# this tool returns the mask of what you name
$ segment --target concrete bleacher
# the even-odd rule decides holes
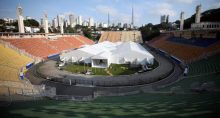
[[[49,43],[42,38],[22,38],[20,39],[11,39],[3,40],[7,42],[8,42],[18,48],[22,50],[24,50],[28,53],[33,55],[37,57],[41,57],[44,58],[51,54],[59,53],[57,49],[52,47]]]
[[[189,65],[189,75],[195,75],[208,73],[219,72],[220,70],[220,54],[215,54],[217,55],[214,55],[210,57],[206,58],[208,59],[203,59],[195,62]]]
[[[1,77],[0,75],[0,80],[9,81],[19,81],[19,77],[20,69],[21,71],[22,67],[24,67],[29,63],[33,61],[32,59],[21,54],[20,54],[17,52],[7,47],[4,47],[4,45],[0,44],[0,73]]]
[[[81,39],[79,40],[85,44],[90,45],[94,44],[94,41],[91,40],[85,37],[80,35],[76,35],[76,38]]]
[[[197,60],[209,55],[216,53],[220,51],[220,42],[218,41],[212,44],[207,47],[195,46],[191,44],[182,43],[178,42],[178,43],[167,40],[171,37],[168,35],[163,35],[158,37],[157,37],[151,41],[150,40],[149,44],[154,47],[162,50],[165,51],[170,54],[173,55],[178,58],[186,62],[191,62],[195,60]]]
[[[42,38],[23,38],[5,39],[0,39],[2,40],[9,43],[19,49],[26,52],[31,55],[35,57],[46,58],[50,55],[58,54],[64,50],[68,50],[72,49],[79,48],[83,45],[91,45],[95,43],[91,40],[82,36],[78,35],[76,36],[71,36],[59,37],[56,39],[50,40],[52,39]]]
[[[117,42],[121,41],[124,42],[131,41],[139,43],[143,43],[142,36],[140,32],[141,31],[106,31],[104,32],[103,32],[99,40],[99,42],[108,41],[113,42]]]
[[[166,40],[176,43],[185,44],[195,46],[203,47],[207,47],[219,41],[220,41],[220,40],[219,40],[215,38],[202,38],[204,39],[200,38],[190,38],[190,39],[175,37],[171,37]]]

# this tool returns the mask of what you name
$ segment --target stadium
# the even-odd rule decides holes
[[[219,79],[220,75],[220,32],[219,23],[207,23],[208,28],[203,24],[196,23],[191,25],[196,29],[181,29],[182,19],[180,19],[180,30],[161,31],[159,36],[154,37],[151,41],[144,41],[141,31],[136,30],[122,31],[102,31],[101,35],[98,41],[96,42],[81,33],[64,33],[61,29],[61,33],[31,33],[0,32],[0,113],[5,117],[22,117],[26,118],[31,117],[35,118],[48,117],[142,117],[202,117],[206,118],[211,117],[219,117],[220,101],[219,102],[220,83]],[[199,9],[200,5],[195,9]]]

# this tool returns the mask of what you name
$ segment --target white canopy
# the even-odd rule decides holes
[[[82,48],[65,53],[64,53],[60,55],[60,59],[63,60],[63,59],[68,60],[72,62],[75,62],[82,61],[86,63],[92,63],[93,68],[94,67],[98,67],[99,63],[103,65],[99,67],[104,68],[105,68],[109,66],[111,63],[120,64],[128,63],[145,65],[148,64],[153,64],[154,60],[154,57],[143,47],[139,44],[134,42],[120,42],[114,43],[106,41],[101,43],[100,43],[89,46],[86,46]],[[104,63],[106,63],[107,64],[102,64]],[[102,66],[105,65],[107,66]]]

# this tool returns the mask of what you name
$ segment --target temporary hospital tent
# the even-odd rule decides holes
[[[148,64],[152,64],[154,63],[154,59],[153,55],[152,55],[143,47],[139,44],[138,43],[130,42],[124,42],[117,46],[117,49],[112,51],[112,58],[115,59],[111,62],[114,63],[118,63],[118,64],[122,63],[122,60],[124,60],[124,62],[128,62],[133,63],[144,65]]]
[[[92,67],[102,68],[106,68],[110,66],[111,63],[118,64],[123,64],[127,63],[144,65],[149,64],[153,64],[154,60],[154,57],[144,48],[139,44],[138,43],[130,42],[121,42],[113,43],[107,41],[93,45],[84,47],[67,53],[61,54],[60,59],[63,60],[71,60],[71,62],[79,62],[91,63]]]

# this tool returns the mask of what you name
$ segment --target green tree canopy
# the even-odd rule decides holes
[[[24,24],[25,26],[34,27],[39,27],[39,25],[38,21],[37,21],[33,19],[27,19],[29,20],[24,20]]]

